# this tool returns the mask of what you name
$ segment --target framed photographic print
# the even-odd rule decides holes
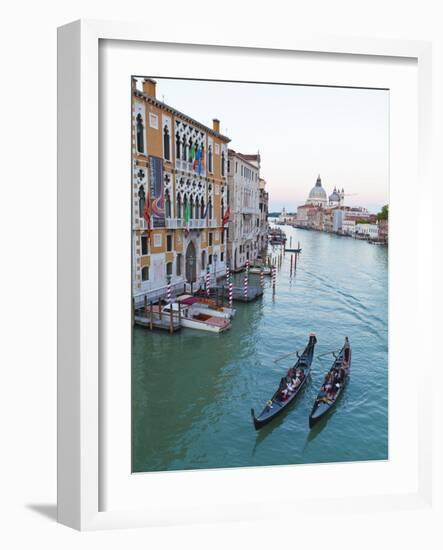
[[[339,501],[341,509],[373,509],[428,506],[431,492],[430,439],[423,391],[431,375],[430,349],[420,350],[422,367],[418,378],[416,356],[404,343],[426,340],[428,276],[421,268],[431,253],[429,245],[418,246],[418,237],[431,229],[421,210],[428,168],[430,52],[427,43],[302,38],[255,43],[236,38],[191,45],[178,29],[170,41],[140,26],[85,21],[59,29],[59,521],[80,529],[280,517],[290,510],[324,512]],[[271,506],[270,495],[286,506]]]

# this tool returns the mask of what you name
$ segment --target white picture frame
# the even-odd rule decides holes
[[[99,99],[100,45],[101,41],[124,41],[128,44],[169,42],[161,30],[133,24],[96,21],[78,21],[60,28],[58,36],[58,76],[59,88],[58,111],[59,128],[58,147],[58,273],[59,285],[58,322],[58,521],[80,530],[238,519],[256,519],[264,516],[261,503],[253,493],[249,509],[233,506],[229,511],[225,501],[203,503],[203,508],[186,507],[179,503],[168,512],[168,504],[141,508],[122,501],[122,506],[103,511],[101,504],[102,454],[105,448],[101,426],[103,410],[101,380],[103,365],[99,347],[100,330],[100,302],[103,297],[99,282],[102,253],[100,246],[99,215],[104,209],[99,192],[99,161],[100,147],[99,120],[100,106]],[[318,37],[261,37],[252,42],[240,37],[212,33],[207,36],[200,34],[200,50],[219,48],[266,50],[280,52],[305,52],[313,55],[386,57],[393,60],[412,59],[416,61],[418,74],[418,181],[423,187],[430,178],[429,153],[431,142],[431,46],[424,42]],[[425,358],[426,365],[418,394],[417,418],[412,423],[419,428],[416,488],[382,495],[349,495],[339,498],[341,509],[376,510],[431,507],[432,498],[431,412],[425,408],[425,388],[431,386],[432,356],[430,347]],[[416,273],[420,286],[417,290],[421,335],[426,336],[424,320],[430,317],[430,311],[423,301],[423,291],[429,299],[430,286],[426,287],[426,274],[421,269]],[[265,488],[272,483],[273,469],[260,468],[253,474],[238,471],[228,475],[230,480],[260,475]],[[314,508],[324,514],[336,500],[313,495],[310,503],[305,497],[303,509]],[[432,220],[418,212],[421,236],[430,234]],[[175,43],[188,43],[187,33],[177,27],[172,35]],[[430,259],[433,247],[422,238],[421,259]],[[196,473],[183,473],[184,483],[197,484]],[[209,471],[199,474],[201,484],[218,475]],[[163,482],[158,476],[147,481],[160,487]],[[173,484],[181,484],[177,473]]]

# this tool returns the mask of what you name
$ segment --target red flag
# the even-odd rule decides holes
[[[147,232],[148,238],[150,237],[151,227],[151,216],[150,209],[151,211],[150,204],[150,197],[148,194],[148,196],[145,203],[143,215],[147,225]]]
[[[223,217],[222,224],[223,226],[229,221],[230,217],[230,209],[228,208],[226,212],[225,212]]]

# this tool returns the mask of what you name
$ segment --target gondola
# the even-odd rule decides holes
[[[351,360],[351,348],[348,337],[346,337],[344,345],[338,355],[335,359],[331,368],[326,375],[322,386],[320,389],[309,417],[309,425],[310,429],[333,408],[337,402],[345,387],[350,374]]]
[[[287,389],[287,381],[290,381],[289,373],[281,379],[278,389],[267,403],[265,407],[257,418],[253,409],[251,409],[251,413],[256,431],[270,422],[274,418],[280,414],[287,408],[289,404],[293,402],[305,384],[309,374],[313,358],[315,345],[317,341],[315,334],[310,334],[308,343],[302,354],[298,356],[298,359],[294,366],[289,371],[293,370],[295,374],[297,369],[302,369],[303,375],[297,388],[292,391],[288,391],[286,399],[283,398],[282,391]]]
[[[292,248],[285,248],[285,252],[296,253],[300,253],[302,250],[302,248],[290,249]]]

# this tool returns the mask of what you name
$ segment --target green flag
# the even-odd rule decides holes
[[[185,224],[188,228],[189,225],[190,215],[190,205],[189,201],[186,201],[184,216]]]

